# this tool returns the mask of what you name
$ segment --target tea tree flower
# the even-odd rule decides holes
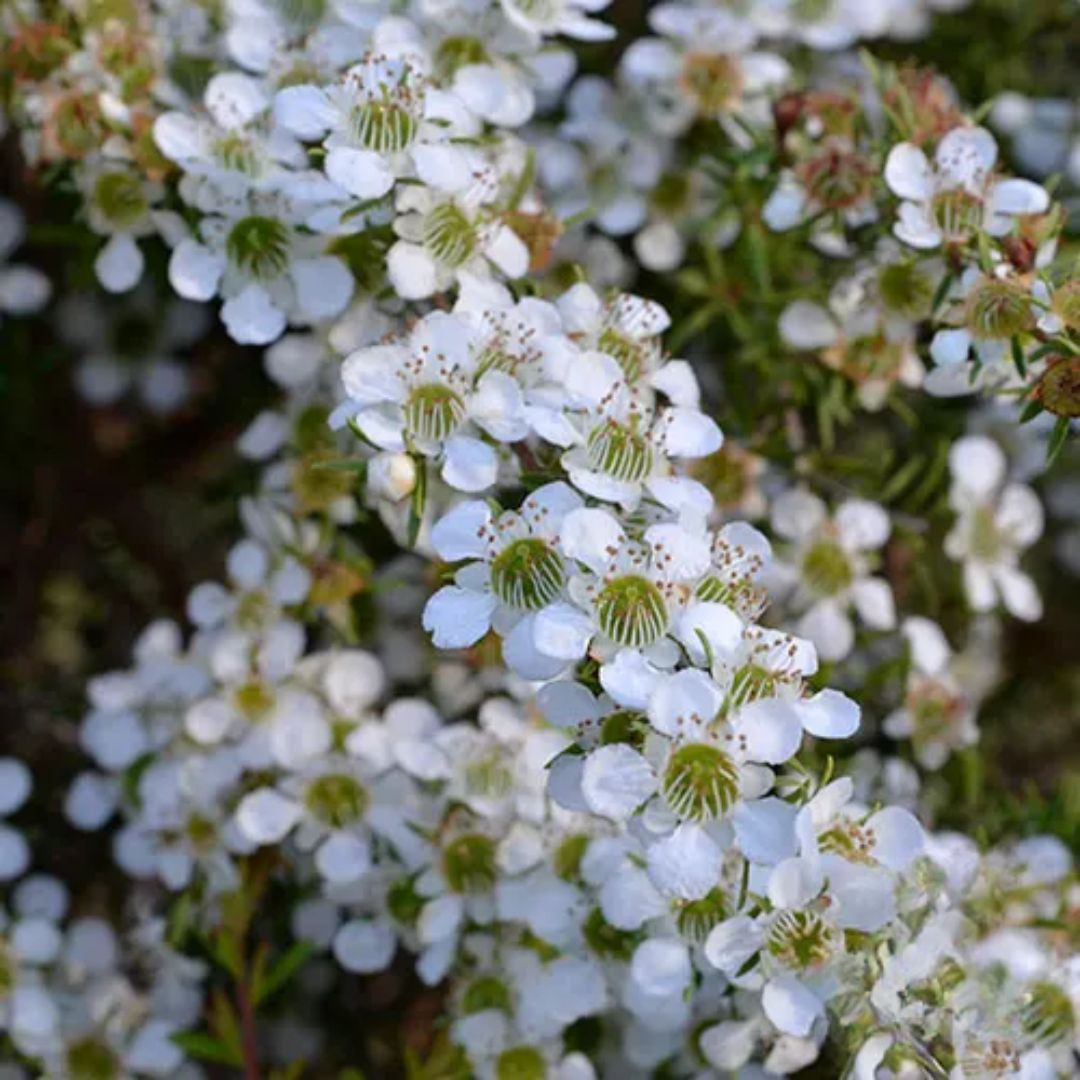
[[[793,545],[787,565],[794,589],[793,604],[801,613],[797,626],[799,633],[811,640],[825,659],[838,660],[849,654],[854,644],[854,630],[849,613],[852,607],[871,628],[884,631],[895,627],[895,607],[889,583],[871,574],[873,555],[888,539],[890,526],[887,514],[876,504],[856,499],[844,501],[830,519],[824,502],[806,491],[794,489],[781,496],[773,505],[771,517],[774,530]]]
[[[1000,600],[1012,616],[1031,621],[1040,617],[1042,602],[1031,578],[1019,569],[1020,554],[1040,537],[1043,527],[1043,511],[1036,494],[1026,485],[1006,482],[1006,458],[996,443],[987,437],[970,435],[956,442],[950,451],[949,463],[952,480],[949,500],[957,518],[945,541],[945,550],[949,557],[961,563],[967,600],[975,611],[989,611]]]
[[[993,172],[997,159],[997,145],[991,133],[980,127],[958,127],[947,133],[939,142],[932,163],[918,146],[904,142],[893,148],[885,165],[885,181],[901,201],[894,233],[903,242],[920,249],[932,249],[944,244],[966,246],[981,232],[993,237],[1004,236],[1013,228],[1017,215],[1042,214],[1049,208],[1049,197],[1043,187],[1024,179],[995,179]]]

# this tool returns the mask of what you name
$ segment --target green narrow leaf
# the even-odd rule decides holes
[[[239,1057],[220,1041],[205,1033],[199,1032],[183,1032],[172,1035],[172,1041],[189,1057],[242,1068],[242,1057]]]
[[[367,462],[362,459],[338,459],[326,461],[316,462],[310,465],[310,469],[340,472],[351,472],[361,475],[367,472]]]
[[[1067,417],[1058,417],[1049,439],[1047,453],[1047,466],[1052,465],[1061,453],[1068,438],[1071,423]]]
[[[254,1003],[257,1007],[285,986],[313,952],[313,946],[307,942],[301,941],[296,943],[289,949],[274,963],[265,977],[254,983],[252,995]]]
[[[407,547],[415,548],[422,523],[426,503],[427,487],[427,465],[426,460],[422,455],[412,454],[416,469],[416,482],[411,498],[407,540]]]
[[[1041,402],[1035,398],[1027,402],[1020,414],[1018,422],[1022,425],[1027,423],[1036,417],[1043,411]]]
[[[1018,337],[1014,336],[1011,340],[1011,347],[1013,362],[1022,379],[1027,377],[1027,370],[1022,347]]]
[[[931,305],[931,314],[936,314],[938,310],[944,301],[954,280],[954,274],[948,273],[943,277],[936,290]]]

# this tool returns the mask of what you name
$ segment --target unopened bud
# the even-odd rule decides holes
[[[392,501],[399,501],[409,496],[414,490],[417,480],[416,464],[410,455],[403,453],[384,452],[377,455],[369,462],[367,477],[368,490],[380,497],[386,498]]]

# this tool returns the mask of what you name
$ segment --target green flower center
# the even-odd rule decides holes
[[[929,278],[922,273],[913,262],[900,262],[886,265],[881,270],[878,276],[878,291],[883,304],[891,311],[909,317],[918,317],[926,312],[933,298],[933,286]]]
[[[488,58],[483,42],[478,38],[460,35],[445,38],[436,50],[434,67],[441,79],[449,79],[462,67],[486,62]]]
[[[465,768],[464,777],[466,788],[471,794],[491,798],[501,798],[509,793],[513,785],[513,774],[498,750],[493,749],[469,761]]]
[[[387,908],[393,918],[403,925],[412,927],[416,922],[426,902],[417,892],[415,888],[415,882],[413,878],[405,878],[393,883],[387,891]]]
[[[684,60],[681,76],[681,83],[684,90],[696,103],[700,111],[706,115],[716,115],[729,109],[741,96],[744,84],[744,78],[739,62],[735,57],[722,53],[689,53]]]
[[[965,315],[966,324],[971,333],[980,338],[997,340],[1009,338],[1030,329],[1034,322],[1029,295],[1023,287],[1008,281],[984,278],[972,290],[968,297]]]
[[[737,766],[730,756],[718,747],[701,743],[689,743],[672,752],[665,768],[661,784],[661,791],[671,808],[682,818],[698,821],[705,821],[721,817],[734,805],[739,793],[739,774]]]
[[[644,648],[658,641],[667,630],[669,618],[665,601],[658,587],[648,579],[638,575],[627,575],[613,580],[602,589],[596,601],[596,616],[601,631],[617,645],[637,649]]]
[[[785,966],[793,970],[806,971],[819,969],[841,950],[843,943],[842,933],[816,912],[804,910],[785,910],[779,914],[767,933],[766,946],[768,952]]]
[[[791,9],[793,15],[798,21],[811,22],[818,21],[830,14],[833,4],[833,0],[796,0]]]
[[[245,718],[253,722],[260,720],[270,711],[274,704],[274,695],[265,685],[257,681],[253,681],[239,685],[233,694],[233,700],[235,705]]]
[[[505,604],[518,610],[536,611],[551,603],[560,593],[565,583],[566,577],[562,559],[550,546],[541,539],[527,537],[512,541],[493,560],[490,567],[492,592]]]
[[[872,865],[877,864],[873,852],[875,837],[873,832],[853,821],[841,821],[819,835],[819,846],[822,851],[836,854],[851,862]]]
[[[798,170],[798,176],[812,199],[822,207],[834,210],[842,210],[856,205],[869,194],[875,177],[875,171],[870,162],[858,154],[829,147],[802,164]]]
[[[703,944],[710,931],[727,917],[727,900],[722,888],[716,887],[701,899],[687,902],[680,906],[676,914],[676,921],[679,929],[683,936],[694,944]]]
[[[495,1073],[497,1080],[543,1080],[547,1075],[547,1067],[544,1057],[538,1049],[528,1046],[519,1046],[507,1050],[501,1053],[496,1062]]]
[[[385,100],[374,100],[355,106],[349,117],[351,132],[357,143],[369,150],[382,154],[400,153],[409,147],[416,137],[420,124],[411,106],[395,100],[391,97]]]
[[[442,442],[455,432],[464,422],[466,415],[465,403],[454,390],[442,384],[435,383],[417,387],[411,392],[404,406],[404,420],[407,431],[415,438],[430,442]]]
[[[477,893],[489,891],[494,885],[497,877],[496,860],[496,846],[494,840],[481,834],[468,834],[456,838],[447,845],[443,852],[443,870],[450,888],[457,893]]]
[[[218,162],[225,168],[249,177],[256,177],[261,171],[262,159],[252,142],[240,133],[233,132],[219,139],[214,145],[213,152]]]
[[[598,350],[610,356],[618,362],[628,383],[635,384],[649,368],[655,356],[659,351],[654,340],[638,341],[620,332],[611,326],[602,330],[597,343]]]
[[[111,172],[102,174],[96,181],[93,196],[94,202],[105,218],[112,224],[119,227],[133,226],[141,219],[148,209],[148,204],[139,181],[135,176],[125,172]]]
[[[634,427],[621,424],[608,418],[592,430],[587,440],[587,448],[590,464],[596,470],[624,483],[639,483],[651,474],[653,463],[653,454],[647,436]]]
[[[188,819],[185,826],[185,835],[188,841],[196,852],[205,854],[213,850],[217,843],[218,833],[216,826],[211,820],[195,813]]]
[[[345,774],[329,774],[317,778],[308,785],[304,798],[305,804],[312,816],[328,827],[338,829],[357,821],[362,817],[369,803],[369,796],[365,788],[355,777]]]
[[[1069,997],[1061,987],[1051,982],[1039,982],[1030,987],[1026,994],[1021,1013],[1021,1023],[1025,1032],[1037,1045],[1050,1046],[1063,1040],[1073,1032],[1075,1025],[1074,1011]]]
[[[589,837],[583,834],[575,834],[563,841],[556,850],[553,857],[553,867],[555,872],[561,879],[569,881],[575,879],[578,875],[581,863],[590,842]]]
[[[853,571],[847,554],[840,545],[830,540],[822,540],[811,545],[804,555],[801,568],[803,580],[809,589],[820,596],[833,596],[849,586],[853,580]]]
[[[493,976],[486,976],[473,981],[466,990],[462,999],[462,1010],[467,1015],[492,1009],[509,1012],[511,1007],[510,993],[505,983]]]
[[[288,24],[298,32],[306,31],[315,27],[321,20],[325,13],[327,5],[326,0],[274,0],[274,6]]]
[[[66,1055],[66,1061],[68,1073],[72,1080],[112,1080],[120,1075],[117,1059],[109,1047],[91,1037],[86,1037],[69,1046]]]
[[[1080,330],[1080,280],[1073,279],[1067,282],[1054,291],[1051,303],[1052,310],[1070,330]]]
[[[931,217],[946,241],[957,243],[965,242],[980,227],[983,217],[983,200],[962,188],[956,188],[937,192],[933,197],[930,209]]]
[[[234,224],[226,240],[226,250],[231,263],[254,278],[266,280],[279,276],[287,268],[289,251],[289,231],[285,224],[274,218],[258,215],[253,215],[241,219]]]
[[[600,908],[594,908],[584,921],[582,929],[585,942],[592,951],[602,958],[629,961],[638,942],[638,935],[632,932],[618,929],[606,921]]]
[[[972,556],[982,561],[991,562],[996,560],[1003,548],[1003,538],[992,509],[988,507],[982,506],[976,509],[971,518],[969,542]]]
[[[476,249],[478,240],[475,228],[462,209],[452,202],[446,202],[435,207],[426,215],[423,225],[423,239],[425,245],[438,261],[450,268],[459,267],[471,257]]]

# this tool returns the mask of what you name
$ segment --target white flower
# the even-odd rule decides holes
[[[910,143],[902,143],[892,148],[885,166],[885,181],[901,200],[894,232],[899,239],[915,248],[932,249],[944,243],[965,244],[981,231],[993,237],[1004,236],[1012,229],[1016,215],[1041,214],[1049,208],[1049,196],[1041,186],[1025,179],[994,179],[993,170],[997,160],[997,147],[992,135],[982,127],[958,127],[947,133],[938,144],[932,163],[920,148]]]
[[[968,436],[954,443],[949,456],[951,476],[950,502],[957,518],[945,541],[946,555],[962,564],[965,591],[972,609],[980,612],[994,609],[999,599],[1013,616],[1029,621],[1038,620],[1042,611],[1042,601],[1032,579],[1018,568],[1020,554],[1041,536],[1043,529],[1043,510],[1035,491],[1024,485],[1006,482],[1006,458],[996,443],[984,436]]]
[[[611,0],[544,0],[540,3],[533,0],[501,0],[501,7],[508,20],[538,41],[546,36],[563,35],[583,41],[600,41],[609,40],[615,36],[614,28],[589,17],[587,13],[602,11]]]
[[[776,499],[771,512],[772,526],[779,535],[792,543],[788,572],[795,585],[794,606],[802,613],[797,625],[798,632],[812,641],[824,659],[839,660],[846,656],[854,645],[854,630],[849,613],[852,606],[866,624],[875,630],[887,630],[895,627],[895,608],[891,590],[886,581],[869,573],[874,566],[873,553],[884,545],[891,529],[887,513],[876,504],[860,499],[850,499],[841,504],[830,519],[824,503],[811,493],[794,488]]]
[[[422,622],[439,648],[460,648],[474,644],[493,626],[502,637],[535,638],[538,623],[562,599],[570,575],[557,542],[562,521],[568,513],[581,507],[582,499],[565,484],[560,482],[543,486],[528,496],[518,511],[506,511],[496,517],[486,503],[471,501],[461,503],[432,529],[432,543],[437,553],[450,563],[474,558],[456,573],[454,585],[444,587],[428,601]],[[521,673],[529,678],[529,668],[537,665],[534,648],[519,657],[508,646],[507,661],[512,664],[517,657],[526,667]]]

